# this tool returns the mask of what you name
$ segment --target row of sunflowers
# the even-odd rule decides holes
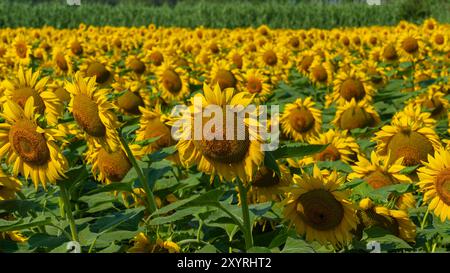
[[[0,43],[1,96],[0,151],[2,165],[0,179],[0,251],[63,251],[62,244],[75,240],[88,252],[115,251],[121,252],[270,251],[366,251],[365,241],[380,240],[383,251],[449,251],[450,201],[449,97],[450,27],[428,18],[421,26],[404,21],[393,27],[381,26],[324,30],[271,29],[267,27],[234,29],[131,27],[97,27],[81,25],[77,29],[31,28],[2,29]],[[262,140],[249,138],[248,127],[243,140],[213,140],[174,139],[171,128],[177,119],[170,111],[177,105],[191,106],[195,98],[201,99],[203,105],[278,105],[281,111],[276,123],[280,128],[280,148],[274,151],[262,151]]]

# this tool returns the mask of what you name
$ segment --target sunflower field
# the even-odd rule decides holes
[[[369,252],[374,241],[382,252],[450,252],[450,76],[450,26],[430,18],[419,24],[401,20],[397,25],[328,29],[275,29],[265,25],[249,28],[192,28],[144,26],[138,27],[93,26],[82,24],[75,28],[5,28],[0,31],[0,252],[68,252],[68,242],[79,244],[82,253],[180,252],[225,253]],[[194,118],[174,114],[172,110],[180,105],[192,110],[196,99],[205,106],[250,105],[278,106],[279,115],[270,111],[270,125],[279,128],[279,145],[269,152],[261,149],[265,140],[250,137],[249,123],[244,122],[245,138],[237,140],[175,138],[173,128],[178,121],[184,123]],[[238,128],[214,128],[220,135]],[[176,132],[186,135],[183,127]]]

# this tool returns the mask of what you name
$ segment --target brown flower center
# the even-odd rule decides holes
[[[150,61],[156,66],[160,66],[164,60],[164,58],[162,54],[163,53],[161,53],[157,51],[156,51],[150,54]]]
[[[214,84],[218,83],[221,89],[223,90],[227,88],[232,88],[236,87],[237,81],[234,75],[231,71],[223,69],[219,69],[213,82]]]
[[[332,144],[329,144],[326,149],[319,153],[317,153],[314,157],[315,160],[320,161],[336,161],[340,159],[341,157],[341,155],[337,148]]]
[[[89,65],[89,66],[86,73],[88,77],[91,77],[96,76],[96,82],[100,84],[104,83],[108,81],[111,75],[111,74],[106,68],[104,65],[98,62],[94,62]]]
[[[247,82],[247,90],[251,93],[260,93],[262,90],[262,84],[261,80],[255,77],[249,77],[248,81]]]
[[[132,70],[137,74],[141,74],[145,72],[146,68],[144,63],[142,61],[135,59],[133,59],[130,63],[129,65]]]
[[[404,39],[402,43],[402,48],[407,52],[411,54],[412,54],[418,51],[419,47],[418,41],[414,38],[412,37],[408,37]]]
[[[266,64],[270,66],[275,66],[277,64],[278,60],[276,53],[272,50],[268,50],[264,52],[263,59],[265,63]]]
[[[236,53],[232,56],[232,61],[235,66],[239,69],[241,69],[243,65],[243,60],[241,55]]]
[[[73,54],[77,55],[81,55],[83,53],[83,49],[81,45],[78,41],[74,41],[71,45],[71,50]]]
[[[431,142],[424,136],[416,132],[412,132],[407,130],[403,130],[392,137],[388,144],[388,149],[392,152],[391,161],[392,162],[403,156],[403,165],[410,166],[421,164],[421,161],[427,161],[428,154],[433,154],[434,150]]]
[[[435,183],[436,190],[440,198],[446,205],[450,205],[450,168],[443,170],[437,175]]]
[[[16,51],[17,55],[21,58],[26,58],[27,56],[27,48],[26,44],[22,43],[20,43],[16,45]]]
[[[159,139],[154,142],[158,148],[162,148],[170,146],[174,144],[175,144],[171,136],[171,133],[169,127],[167,126],[158,119],[160,118],[154,118],[148,122],[145,129],[145,134],[144,132],[145,139],[149,139],[159,137]]]
[[[56,64],[62,71],[67,72],[69,68],[69,67],[65,58],[64,59],[64,55],[61,53],[59,53],[56,57]]]
[[[182,81],[180,77],[177,72],[171,69],[166,69],[162,75],[162,83],[166,90],[173,94],[177,94],[181,91],[182,87]]]
[[[136,114],[140,114],[139,106],[144,106],[143,100],[142,99],[139,94],[131,91],[126,91],[123,95],[119,97],[117,102],[118,102],[119,107],[128,113],[138,115]]]
[[[106,128],[100,119],[99,114],[98,105],[91,99],[85,95],[76,95],[73,100],[73,114],[76,121],[85,132],[90,135],[96,137],[101,137],[105,136],[106,132]]]
[[[263,188],[264,187],[269,187],[277,185],[280,183],[280,179],[278,175],[276,174],[271,170],[265,167],[262,168],[256,172],[252,185],[254,186]]]
[[[315,123],[315,120],[312,114],[308,109],[304,108],[296,108],[291,112],[289,116],[289,120],[291,125],[294,130],[300,133],[305,133],[312,129]]]
[[[365,177],[365,179],[369,185],[373,187],[375,189],[381,188],[386,186],[394,184],[394,182],[392,179],[392,177],[385,173],[379,170],[375,170],[377,171],[372,172]]]
[[[11,127],[9,134],[9,140],[14,150],[20,157],[23,161],[31,165],[36,166],[40,166],[46,164],[50,159],[50,152],[48,148],[46,140],[43,134],[36,132],[37,126],[29,120],[23,119],[18,121],[13,125]]]
[[[108,153],[103,147],[98,154],[98,164],[99,168],[103,174],[105,174],[106,178],[114,182],[120,182],[123,178],[127,174],[131,167],[130,160],[129,162],[128,158],[122,150],[117,150],[119,151]]]
[[[358,107],[353,107],[348,109],[343,112],[339,122],[340,124],[341,129],[347,129],[349,130],[357,128],[363,128],[373,126],[374,122],[375,122],[374,118],[370,114],[366,112],[364,108],[357,106]]]
[[[33,97],[34,101],[35,110],[40,114],[43,114],[46,107],[45,106],[44,102],[37,91],[33,88],[29,87],[23,87],[16,89],[12,94],[12,100],[18,104],[23,108],[25,107],[26,102],[29,97]]]
[[[313,67],[312,70],[313,77],[319,82],[323,82],[327,81],[328,75],[326,69],[321,65],[320,65]]]
[[[297,48],[300,46],[300,42],[298,38],[296,37],[291,37],[289,41],[289,43],[292,47]]]
[[[444,44],[445,39],[443,35],[441,34],[437,34],[434,39],[436,44],[440,45]]]
[[[366,94],[365,89],[363,84],[360,80],[351,78],[347,78],[342,84],[340,89],[340,93],[343,98],[348,101],[349,101],[353,98],[357,101],[359,101],[363,99]]]
[[[388,44],[384,49],[382,54],[385,59],[389,61],[392,61],[397,59],[398,57],[395,47],[391,44]]]
[[[309,69],[314,59],[314,56],[305,56],[302,60],[300,64],[300,68],[303,72],[307,72]]]
[[[331,230],[339,226],[344,218],[344,209],[341,203],[329,192],[321,189],[317,189],[305,193],[299,197],[297,211],[302,219],[310,226],[317,230],[324,231]]]

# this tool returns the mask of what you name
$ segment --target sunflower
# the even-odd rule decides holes
[[[281,164],[278,164],[278,167],[281,173],[278,174],[272,170],[264,166],[259,169],[252,178],[251,185],[247,194],[248,202],[251,204],[262,203],[270,201],[274,201],[276,202],[281,201],[282,196],[285,192],[285,187],[289,186],[292,180],[290,173],[288,168]]]
[[[393,118],[390,125],[383,126],[375,135],[373,139],[377,144],[376,149],[377,153],[381,155],[391,154],[390,160],[395,161],[400,158],[403,158],[402,164],[408,166],[420,165],[422,161],[426,161],[429,154],[433,154],[435,150],[438,150],[441,146],[439,138],[433,129],[434,128],[429,127],[422,121],[406,115],[399,115]]]
[[[19,179],[9,176],[6,174],[1,170],[0,171],[0,201],[7,200],[15,199],[16,193],[20,191],[22,186],[22,184]]]
[[[120,182],[125,176],[131,168],[132,166],[124,150],[120,146],[114,151],[109,151],[105,149],[99,145],[89,148],[85,156],[87,163],[92,164],[92,172],[96,177],[97,180],[103,183],[108,184],[115,182]]]
[[[433,32],[433,34],[431,38],[431,44],[433,49],[439,51],[444,52],[449,42],[449,34],[443,29],[438,29],[437,31]]]
[[[105,148],[114,150],[119,144],[117,129],[120,125],[113,111],[114,105],[107,101],[107,89],[98,89],[96,82],[95,77],[89,77],[83,78],[81,73],[77,72],[72,82],[65,82],[65,89],[71,94],[71,99],[68,108],[73,115],[77,123],[83,130],[88,143],[93,145],[100,144]]]
[[[167,103],[175,101],[180,101],[187,97],[190,93],[189,85],[189,81],[187,72],[182,68],[174,65],[168,62],[163,62],[158,68],[156,73],[158,78],[157,80],[158,84],[158,88],[161,93],[161,98]]]
[[[62,80],[55,79],[49,83],[48,84],[47,86],[51,92],[52,91],[55,94],[62,104],[66,105],[67,104],[70,102],[70,94],[64,87],[64,81]]]
[[[298,98],[294,103],[288,104],[285,107],[284,112],[280,119],[283,133],[297,141],[304,141],[313,136],[318,134],[321,129],[322,121],[321,115],[321,111],[315,108],[314,109],[315,104],[310,96],[304,99]]]
[[[430,114],[430,119],[440,119],[445,118],[449,108],[450,107],[449,102],[444,96],[446,95],[440,91],[437,86],[430,86],[426,92],[421,94],[413,99],[410,103],[414,109],[423,109],[427,110]]]
[[[391,42],[387,42],[389,43],[385,43],[384,47],[383,47],[381,52],[381,56],[384,62],[392,64],[398,62],[399,58],[398,50],[396,48],[395,44]]]
[[[157,47],[153,47],[144,58],[144,62],[149,62],[152,66],[157,67],[161,65],[165,60],[164,54],[162,49]]]
[[[176,140],[172,138],[171,130],[171,126],[166,122],[170,120],[168,116],[162,113],[160,105],[156,105],[154,109],[150,110],[146,109],[142,107],[140,109],[142,113],[139,124],[139,128],[136,132],[136,141],[139,142],[158,137],[158,139],[154,142],[137,147],[136,153],[140,155],[145,155],[150,154],[154,152],[163,148],[171,146],[176,144]],[[179,162],[178,157],[178,153],[174,155],[171,155],[167,158],[176,161],[174,162]]]
[[[358,128],[373,127],[380,123],[380,118],[378,114],[374,108],[370,103],[363,101],[359,101],[358,103],[352,98],[351,102],[347,102],[341,106],[338,105],[334,120],[332,122],[335,126],[341,129],[348,130]]]
[[[244,83],[245,87],[243,89],[247,92],[254,96],[254,102],[258,104],[265,102],[272,93],[271,87],[268,77],[259,71],[255,69],[249,69],[244,77]]]
[[[310,73],[309,76],[310,80],[315,84],[319,86],[328,86],[333,80],[333,70],[332,66],[329,62],[323,61],[320,60],[320,58],[316,58],[311,65],[309,69]]]
[[[360,148],[356,141],[353,137],[347,136],[347,131],[336,131],[331,129],[326,132],[314,137],[311,137],[308,141],[309,144],[328,145],[324,150],[312,156],[307,157],[300,159],[297,163],[292,165],[294,167],[300,167],[319,161],[335,161],[340,160],[345,163],[349,163],[354,161],[360,153]]]
[[[428,204],[428,209],[433,212],[443,223],[446,219],[450,219],[450,152],[442,148],[435,151],[434,155],[428,155],[428,159],[427,162],[423,162],[424,166],[418,169],[419,182],[416,184],[420,187],[420,191],[424,192],[424,196],[423,198],[424,202]]]
[[[58,179],[64,178],[64,173],[68,167],[68,163],[65,157],[60,151],[57,140],[63,140],[66,135],[55,129],[45,129],[40,127],[36,122],[37,116],[35,112],[34,100],[32,96],[26,101],[24,109],[16,103],[9,100],[4,103],[2,115],[6,122],[1,124],[0,129],[0,144],[2,147],[0,150],[0,157],[7,157],[7,163],[13,165],[13,173],[16,177],[20,173],[26,179],[31,178],[36,188],[41,184],[45,187],[47,182],[56,183]]]
[[[52,54],[53,58],[53,68],[56,68],[56,75],[72,75],[73,71],[73,66],[71,58],[69,56],[64,49],[59,47],[55,47],[53,50]]]
[[[238,69],[233,66],[229,61],[221,60],[214,63],[210,73],[210,85],[214,85],[218,84],[222,90],[229,88],[239,89],[239,83],[242,82],[240,74]]]
[[[424,44],[421,36],[413,31],[404,31],[398,39],[397,48],[400,57],[400,61],[408,62],[409,61],[415,62],[421,59],[423,54],[422,53],[424,50]]]
[[[114,78],[113,72],[114,72],[113,68],[109,64],[109,60],[104,57],[89,57],[88,59],[84,60],[84,62],[80,65],[79,69],[83,76],[84,77],[94,77],[95,75],[95,80],[99,85],[104,86],[111,84]]]
[[[395,162],[390,163],[390,155],[382,156],[377,155],[375,151],[371,151],[370,161],[361,155],[358,155],[358,160],[352,167],[353,172],[348,175],[348,181],[358,178],[364,179],[372,188],[376,189],[395,184],[403,183],[407,184],[412,183],[411,179],[406,175],[400,172],[406,167],[401,164],[402,158],[397,159]],[[405,193],[398,197],[396,204],[399,209],[415,208],[416,201],[412,193]]]
[[[210,140],[208,136],[202,136],[198,140],[193,131],[199,131],[198,124],[195,124],[194,116],[198,116],[202,109],[198,109],[195,104],[190,107],[190,112],[182,118],[183,124],[188,124],[187,129],[182,127],[180,135],[181,137],[177,145],[181,161],[186,167],[197,163],[197,168],[201,171],[211,175],[211,179],[216,174],[230,182],[238,176],[242,181],[247,181],[251,179],[258,166],[262,164],[265,155],[261,149],[261,141],[254,129],[254,122],[251,118],[244,121],[244,139],[238,139],[238,126],[237,122],[233,122],[234,129],[232,139],[226,139],[227,131],[232,131],[225,126],[228,123],[224,120],[221,128],[215,128],[215,134],[222,134],[218,139],[214,138]],[[224,111],[226,106],[247,106],[253,99],[244,93],[240,93],[234,94],[234,89],[226,89],[222,91],[218,83],[216,84],[213,91],[206,83],[203,89],[205,95],[197,94],[190,100],[194,103],[197,100],[201,100],[203,108],[209,105],[220,106]],[[202,128],[203,133],[206,124],[210,123],[209,119],[203,117]]]
[[[130,69],[135,73],[138,75],[144,74],[147,71],[146,64],[137,56],[128,55],[125,61],[126,68]]]
[[[44,115],[48,123],[52,125],[56,124],[63,110],[63,105],[54,93],[46,89],[46,86],[49,78],[45,77],[39,80],[40,72],[38,71],[33,73],[31,68],[25,71],[20,67],[16,78],[2,82],[5,89],[4,94],[3,101],[8,99],[13,101],[23,108],[28,98],[33,97],[36,114]]]
[[[349,192],[345,190],[338,190],[345,179],[338,176],[334,170],[328,177],[323,177],[318,167],[314,164],[313,175],[309,175],[304,172],[301,176],[294,175],[293,180],[295,184],[290,189],[288,197],[285,201],[284,216],[287,219],[295,226],[297,232],[302,235],[306,235],[306,240],[311,241],[316,240],[323,244],[330,244],[336,247],[345,245],[352,240],[352,236],[351,231],[355,229],[357,225],[356,211],[352,203],[348,200]]]
[[[175,243],[169,240],[164,242],[160,237],[153,240],[141,232],[133,239],[134,243],[133,247],[129,248],[127,252],[130,253],[180,253],[180,247]]]
[[[14,56],[14,58],[17,62],[18,65],[23,66],[27,66],[31,61],[31,57],[30,59],[32,52],[31,47],[32,46],[27,43],[27,37],[26,39],[23,35],[20,35],[16,36],[12,44],[12,52],[11,56]]]
[[[333,102],[337,102],[338,104],[342,104],[346,101],[349,102],[354,98],[357,102],[362,101],[366,101],[370,102],[374,93],[374,89],[370,82],[370,78],[360,70],[353,68],[346,72],[342,70],[336,75],[334,82],[333,93],[327,99],[326,105],[329,105]]]
[[[281,64],[279,53],[276,46],[269,42],[264,44],[264,46],[260,48],[259,57],[259,66],[262,67],[266,67],[270,69],[274,69],[280,66]]]
[[[387,208],[383,206],[376,206],[370,199],[366,198],[362,200],[361,199],[360,204],[361,210],[358,210],[358,216],[362,225],[366,228],[374,226],[380,227],[388,231],[392,234],[408,242],[413,243],[415,242],[416,234],[416,226],[409,217],[406,211],[402,210],[394,210]]]

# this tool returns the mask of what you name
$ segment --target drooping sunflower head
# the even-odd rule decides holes
[[[228,181],[232,181],[237,177],[243,181],[247,181],[251,179],[257,167],[261,165],[264,155],[261,149],[261,141],[256,131],[257,121],[247,117],[243,120],[239,120],[238,116],[239,111],[244,111],[246,106],[251,103],[252,98],[243,92],[235,94],[233,89],[226,89],[222,91],[219,85],[216,84],[213,91],[206,83],[203,90],[205,94],[198,94],[191,99],[193,104],[188,110],[181,120],[182,124],[186,124],[181,129],[181,138],[177,145],[181,160],[184,165],[189,166],[196,164],[199,170],[212,175],[216,174]],[[214,115],[210,116],[203,115],[203,108],[217,109]],[[227,106],[234,107],[238,111],[232,113],[226,111]],[[242,106],[242,110],[237,109]]]
[[[342,106],[338,106],[333,124],[339,128],[345,130],[349,130],[357,128],[373,127],[380,122],[380,118],[378,114],[372,105],[364,101],[356,102],[354,98],[349,102],[345,102]]]
[[[159,238],[151,238],[147,236],[141,232],[133,239],[134,243],[133,247],[129,248],[127,252],[132,253],[180,253],[180,247],[175,243],[171,241],[164,241]]]
[[[98,145],[94,147],[89,147],[86,157],[88,163],[92,164],[92,171],[96,176],[97,180],[101,181],[103,183],[109,184],[115,182],[120,182],[125,176],[131,168],[131,164],[126,154],[122,148],[120,148],[115,151],[109,151]]]
[[[332,65],[328,62],[324,62],[319,59],[321,58],[316,58],[309,68],[310,73],[309,76],[312,82],[320,86],[326,86],[330,84],[332,82],[333,78],[333,70]]]
[[[256,203],[261,203],[271,201],[280,201],[284,195],[285,189],[291,183],[292,179],[288,168],[281,164],[277,164],[280,172],[278,173],[264,166],[260,168],[255,174],[252,179],[250,188],[247,196],[249,200],[248,201],[253,204]]]
[[[292,223],[300,235],[306,235],[306,240],[311,241],[316,240],[323,244],[330,244],[336,247],[346,245],[352,238],[351,231],[356,228],[357,224],[356,211],[353,205],[348,199],[349,192],[337,189],[343,182],[343,178],[339,177],[335,171],[325,178],[315,164],[312,175],[304,173],[300,176],[294,175],[294,181],[295,185],[290,188],[289,194],[285,202],[284,217]]]
[[[97,57],[89,57],[80,67],[80,71],[82,71],[84,77],[95,77],[95,81],[99,84],[103,86],[107,86],[112,82],[114,78],[113,69],[109,63],[111,61],[102,56]]]
[[[114,113],[113,114],[114,105],[107,101],[106,95],[108,91],[105,89],[98,89],[96,81],[94,77],[83,78],[82,73],[76,73],[73,82],[66,82],[65,89],[71,94],[71,99],[68,108],[72,113],[76,122],[86,134],[86,139],[90,142],[94,142],[102,145],[108,150],[107,146],[113,150],[117,147],[119,143],[117,129],[120,126]]]
[[[235,89],[239,87],[238,85],[241,80],[238,69],[234,68],[228,61],[223,60],[215,62],[212,68],[210,75],[210,82],[212,86],[218,84],[222,90],[229,88],[233,88]]]
[[[449,101],[445,98],[445,94],[440,91],[438,86],[434,85],[429,87],[428,91],[416,97],[410,102],[411,106],[409,107],[412,109],[423,109],[430,113],[430,119],[440,119],[445,118],[449,108]]]
[[[370,160],[361,155],[358,155],[358,160],[352,167],[353,172],[348,175],[348,180],[352,180],[358,178],[364,179],[372,188],[377,189],[395,184],[404,183],[412,183],[412,180],[406,175],[400,172],[407,167],[402,165],[402,158],[397,159],[394,163],[390,159],[390,154],[383,156],[377,155],[375,151],[371,152]],[[399,209],[405,209],[415,207],[415,199],[412,193],[404,193],[395,200],[395,203]],[[392,195],[391,199],[398,197]]]
[[[416,234],[416,226],[409,217],[407,212],[402,210],[393,210],[383,206],[378,206],[373,203],[370,199],[366,198],[360,201],[360,206],[361,210],[358,210],[358,217],[363,228],[373,227],[374,226],[379,227],[386,230],[392,234],[408,242],[415,242]]]
[[[428,209],[434,213],[443,222],[446,220],[450,219],[450,152],[442,148],[435,151],[434,155],[428,155],[427,162],[424,162],[424,166],[418,169],[419,182],[417,183],[424,195],[424,202],[428,204]]]
[[[52,53],[54,66],[56,69],[56,73],[59,75],[71,75],[73,72],[73,66],[72,61],[65,49],[64,49],[60,47],[54,47]]]
[[[403,158],[402,164],[408,166],[420,165],[424,160],[426,163],[428,154],[433,154],[435,150],[440,148],[441,144],[439,138],[432,127],[427,126],[422,120],[413,118],[407,115],[402,114],[392,119],[391,125],[384,126],[376,133],[373,139],[377,144],[377,153],[382,155],[391,154],[391,160],[395,161],[400,158]]]
[[[145,63],[136,56],[131,56],[131,55],[126,58],[126,66],[127,68],[132,70],[135,73],[139,75],[143,74],[146,70],[146,66]]]
[[[1,170],[0,171],[0,201],[7,200],[15,199],[16,197],[16,192],[18,192],[21,190],[22,184],[19,179],[16,178],[12,176],[7,175],[6,173]]]
[[[293,138],[298,141],[305,141],[306,139],[319,133],[322,124],[321,111],[315,108],[315,103],[313,102],[311,97],[308,97],[304,99],[297,99],[294,103],[286,105],[283,114],[280,119],[283,132],[287,135]]]

